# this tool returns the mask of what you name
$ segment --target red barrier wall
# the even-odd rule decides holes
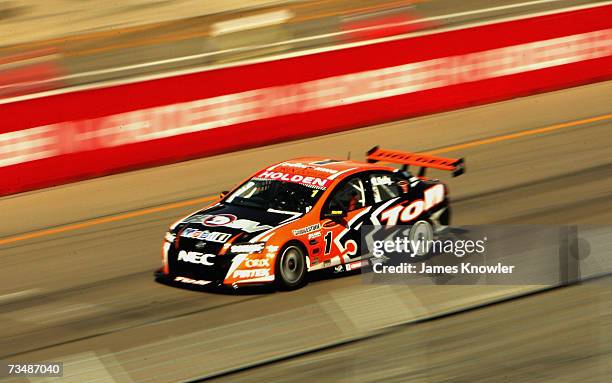
[[[612,78],[612,5],[588,9],[386,42],[261,63],[233,67],[104,88],[78,91],[0,105],[0,195],[18,192],[139,167],[165,163],[358,127],[413,116],[495,101]]]

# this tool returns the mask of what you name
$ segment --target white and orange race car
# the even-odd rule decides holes
[[[385,150],[375,147],[367,153],[367,163],[312,157],[294,159],[276,164],[258,172],[230,192],[224,193],[217,202],[174,223],[165,235],[162,251],[162,267],[156,274],[159,279],[183,285],[236,287],[255,284],[275,284],[282,289],[292,289],[306,284],[308,272],[327,269],[337,272],[357,270],[368,265],[370,260],[360,248],[360,226],[365,225],[411,225],[417,222],[431,226],[431,230],[448,225],[450,220],[450,210],[447,187],[438,180],[425,177],[425,168],[433,168],[452,171],[455,176],[464,173],[464,159],[451,159],[413,153]],[[407,168],[411,165],[422,167],[417,176],[411,174]],[[403,164],[400,169],[381,165],[376,162]]]

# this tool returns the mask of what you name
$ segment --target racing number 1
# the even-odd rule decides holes
[[[333,235],[332,231],[328,231],[325,235],[324,237],[325,245],[324,254],[327,255],[331,252],[332,241],[332,237]]]

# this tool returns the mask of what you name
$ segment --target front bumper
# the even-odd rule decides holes
[[[162,249],[162,264],[164,273],[159,274],[166,279],[184,285],[207,286],[228,286],[234,289],[236,286],[269,284],[274,282],[274,253],[255,253],[229,254],[215,255],[219,253],[194,248],[189,242],[186,247],[178,247],[166,242]],[[217,251],[219,249],[210,249]]]
[[[253,288],[259,289],[273,286],[273,283],[268,282],[262,283],[247,283],[243,284],[237,283],[232,284],[226,283],[222,280],[209,281],[199,279],[199,280],[175,274],[164,274],[162,269],[157,269],[154,274],[156,282],[175,287],[185,288],[198,291],[219,292],[235,292],[247,290]]]

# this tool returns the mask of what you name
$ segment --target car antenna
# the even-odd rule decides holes
[[[348,151],[347,158],[347,160],[350,160],[351,158],[351,151]]]

